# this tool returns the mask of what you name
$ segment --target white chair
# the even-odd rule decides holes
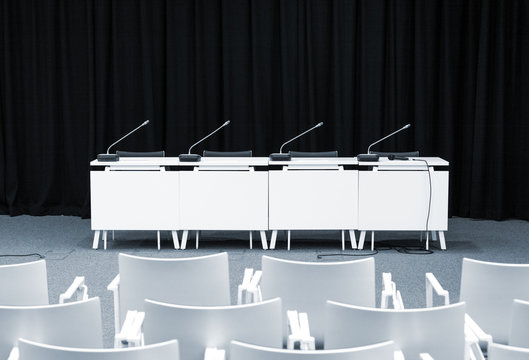
[[[0,266],[0,305],[29,306],[45,305],[49,304],[46,263],[44,259],[31,262]],[[59,300],[61,304],[70,299],[77,293],[77,300],[84,300],[88,299],[87,288],[84,282],[84,277],[77,276],[66,292],[61,294]]]
[[[332,300],[351,304],[376,307],[375,292],[375,267],[373,258],[341,262],[301,262],[262,256],[262,265],[261,290],[263,299],[269,299],[277,297],[281,298],[284,311],[283,333],[285,344],[287,336],[287,321],[286,314],[287,310],[294,310],[307,313],[310,324],[311,334],[316,340],[316,347],[321,348],[323,340],[324,316],[325,304],[327,300]]]
[[[103,346],[102,324],[99,298],[95,297],[88,300],[64,304],[31,306],[0,306],[0,359],[6,359],[16,343],[17,339],[21,337],[54,345],[93,348],[99,348]]]
[[[463,360],[465,356],[465,338],[464,329],[465,303],[460,303],[451,305],[432,308],[397,310],[379,309],[343,304],[328,300],[325,313],[326,317],[325,328],[325,349],[334,349],[363,346],[383,341],[393,340],[397,349],[401,349],[406,359],[419,359],[422,353],[429,353],[435,360]]]
[[[325,350],[305,351],[281,349],[267,347],[244,343],[237,341],[232,341],[230,347],[230,360],[318,360],[394,360],[394,343],[389,341],[362,347],[331,350]]]
[[[529,348],[529,301],[523,301],[516,298],[513,302],[508,344],[512,346],[527,348]]]
[[[147,298],[164,302],[191,305],[230,305],[230,293],[228,258],[227,252],[207,256],[186,258],[151,258],[141,257],[124,254],[119,254],[119,273],[107,288],[114,293],[114,302],[115,332],[118,333],[128,310],[141,311]]]
[[[514,299],[529,300],[529,264],[511,264],[487,262],[463,258],[460,294],[460,301],[466,302],[467,313],[485,333],[492,335],[494,342],[508,344],[511,310]]]
[[[488,360],[529,360],[529,349],[525,348],[503,345],[494,343],[489,345]]]
[[[36,261],[18,264],[0,266],[0,304],[5,305],[45,305],[49,304],[48,294],[47,273],[45,259]]]
[[[73,359],[80,360],[179,360],[179,355],[178,342],[174,340],[148,346],[142,347],[119,349],[94,349],[76,348],[48,345],[23,339],[19,339],[19,360],[69,360]]]
[[[188,360],[203,360],[206,348],[220,348],[228,352],[230,341],[237,340],[264,346],[280,348],[282,344],[281,329],[281,299],[274,299],[264,302],[244,305],[224,306],[189,306],[169,304],[146,300],[144,307],[145,313],[144,333],[146,345],[175,338],[179,340],[181,358]]]

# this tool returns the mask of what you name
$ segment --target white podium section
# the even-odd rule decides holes
[[[288,230],[287,246],[290,250],[290,230],[342,230],[342,249],[345,249],[345,230],[349,230],[352,248],[356,248],[356,240],[354,232],[357,228],[358,210],[358,170],[344,170],[343,164],[352,165],[357,164],[356,160],[351,158],[296,158],[288,162],[271,162],[270,165],[283,165],[283,170],[269,170],[269,229],[273,230],[270,245],[271,249],[275,248],[277,230]]]
[[[425,163],[420,161],[381,161],[377,164],[373,163],[372,170],[360,170],[358,178],[358,228],[361,232],[360,243],[360,249],[363,244],[366,231],[384,231],[389,230],[426,231],[439,232],[441,247],[445,248],[443,231],[448,229],[448,201],[449,171],[440,170],[434,170],[433,165],[442,166],[448,165],[446,161],[436,158],[426,159],[431,166],[427,167]],[[431,204],[430,201],[430,177],[431,179]],[[433,234],[435,240],[437,234]]]
[[[178,207],[179,173],[166,171],[91,171],[91,224],[92,230],[178,230]]]
[[[358,170],[271,170],[269,174],[269,230],[330,230],[357,229],[357,202]]]
[[[206,171],[198,171],[180,171],[180,229],[190,230],[267,230],[268,224],[268,173],[264,171],[224,171],[220,170]]]

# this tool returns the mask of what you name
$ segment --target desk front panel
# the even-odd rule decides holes
[[[178,230],[178,193],[179,173],[167,171],[91,171],[91,224],[93,230]]]
[[[357,206],[358,170],[271,170],[269,174],[269,229],[274,230],[341,230],[357,228]]]
[[[180,211],[181,229],[190,230],[267,230],[268,222],[268,173],[264,171],[228,171],[215,170],[211,171],[180,171]]]
[[[425,230],[428,212],[429,196],[429,179],[427,170],[411,171],[391,170],[387,171],[359,171],[359,215],[358,230]],[[432,195],[429,220],[428,221],[428,230],[447,230],[448,222],[448,171],[431,171]]]

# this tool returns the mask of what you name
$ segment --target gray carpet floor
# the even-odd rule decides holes
[[[100,296],[102,305],[105,347],[111,347],[113,340],[113,297],[106,287],[118,272],[117,256],[119,252],[154,257],[190,257],[226,251],[229,255],[232,303],[236,303],[236,289],[242,278],[245,267],[261,268],[261,255],[304,261],[344,261],[367,256],[371,251],[341,250],[341,236],[338,231],[320,232],[292,232],[291,251],[286,250],[285,234],[280,234],[276,250],[261,250],[259,234],[254,233],[254,249],[248,249],[248,232],[202,232],[199,250],[194,248],[194,233],[190,234],[187,251],[173,250],[169,232],[162,233],[162,251],[156,250],[156,231],[116,232],[115,241],[109,240],[108,250],[91,250],[93,233],[90,229],[90,221],[76,217],[56,216],[35,217],[27,216],[10,217],[0,215],[0,255],[16,255],[34,253],[43,254],[47,263],[50,303],[57,303],[59,296],[77,275],[85,276],[90,296]],[[431,243],[432,254],[419,255],[401,252],[403,247],[421,245],[418,232],[376,232],[376,246],[379,250],[375,257],[377,293],[380,295],[382,272],[391,272],[407,308],[421,307],[425,306],[425,272],[432,272],[449,292],[452,302],[458,300],[462,258],[466,257],[489,261],[517,263],[529,263],[529,221],[514,220],[497,222],[457,218],[450,218],[449,230],[446,234],[447,250],[441,252],[438,241]],[[21,257],[1,256],[0,264],[10,264],[39,259],[37,256]],[[396,248],[390,249],[386,246],[388,242],[398,246],[401,251]],[[316,256],[324,254],[339,254],[320,259]]]

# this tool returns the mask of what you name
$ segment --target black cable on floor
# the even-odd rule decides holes
[[[322,259],[323,257],[340,256],[358,257],[363,256],[372,256],[377,254],[378,252],[378,250],[374,249],[376,250],[369,252],[371,253],[359,253],[355,254],[347,253],[340,253],[322,254],[318,254],[317,257],[318,259]]]
[[[0,254],[0,257],[22,257],[37,256],[40,258],[38,259],[43,259],[46,257],[38,253],[31,253],[29,254]]]

